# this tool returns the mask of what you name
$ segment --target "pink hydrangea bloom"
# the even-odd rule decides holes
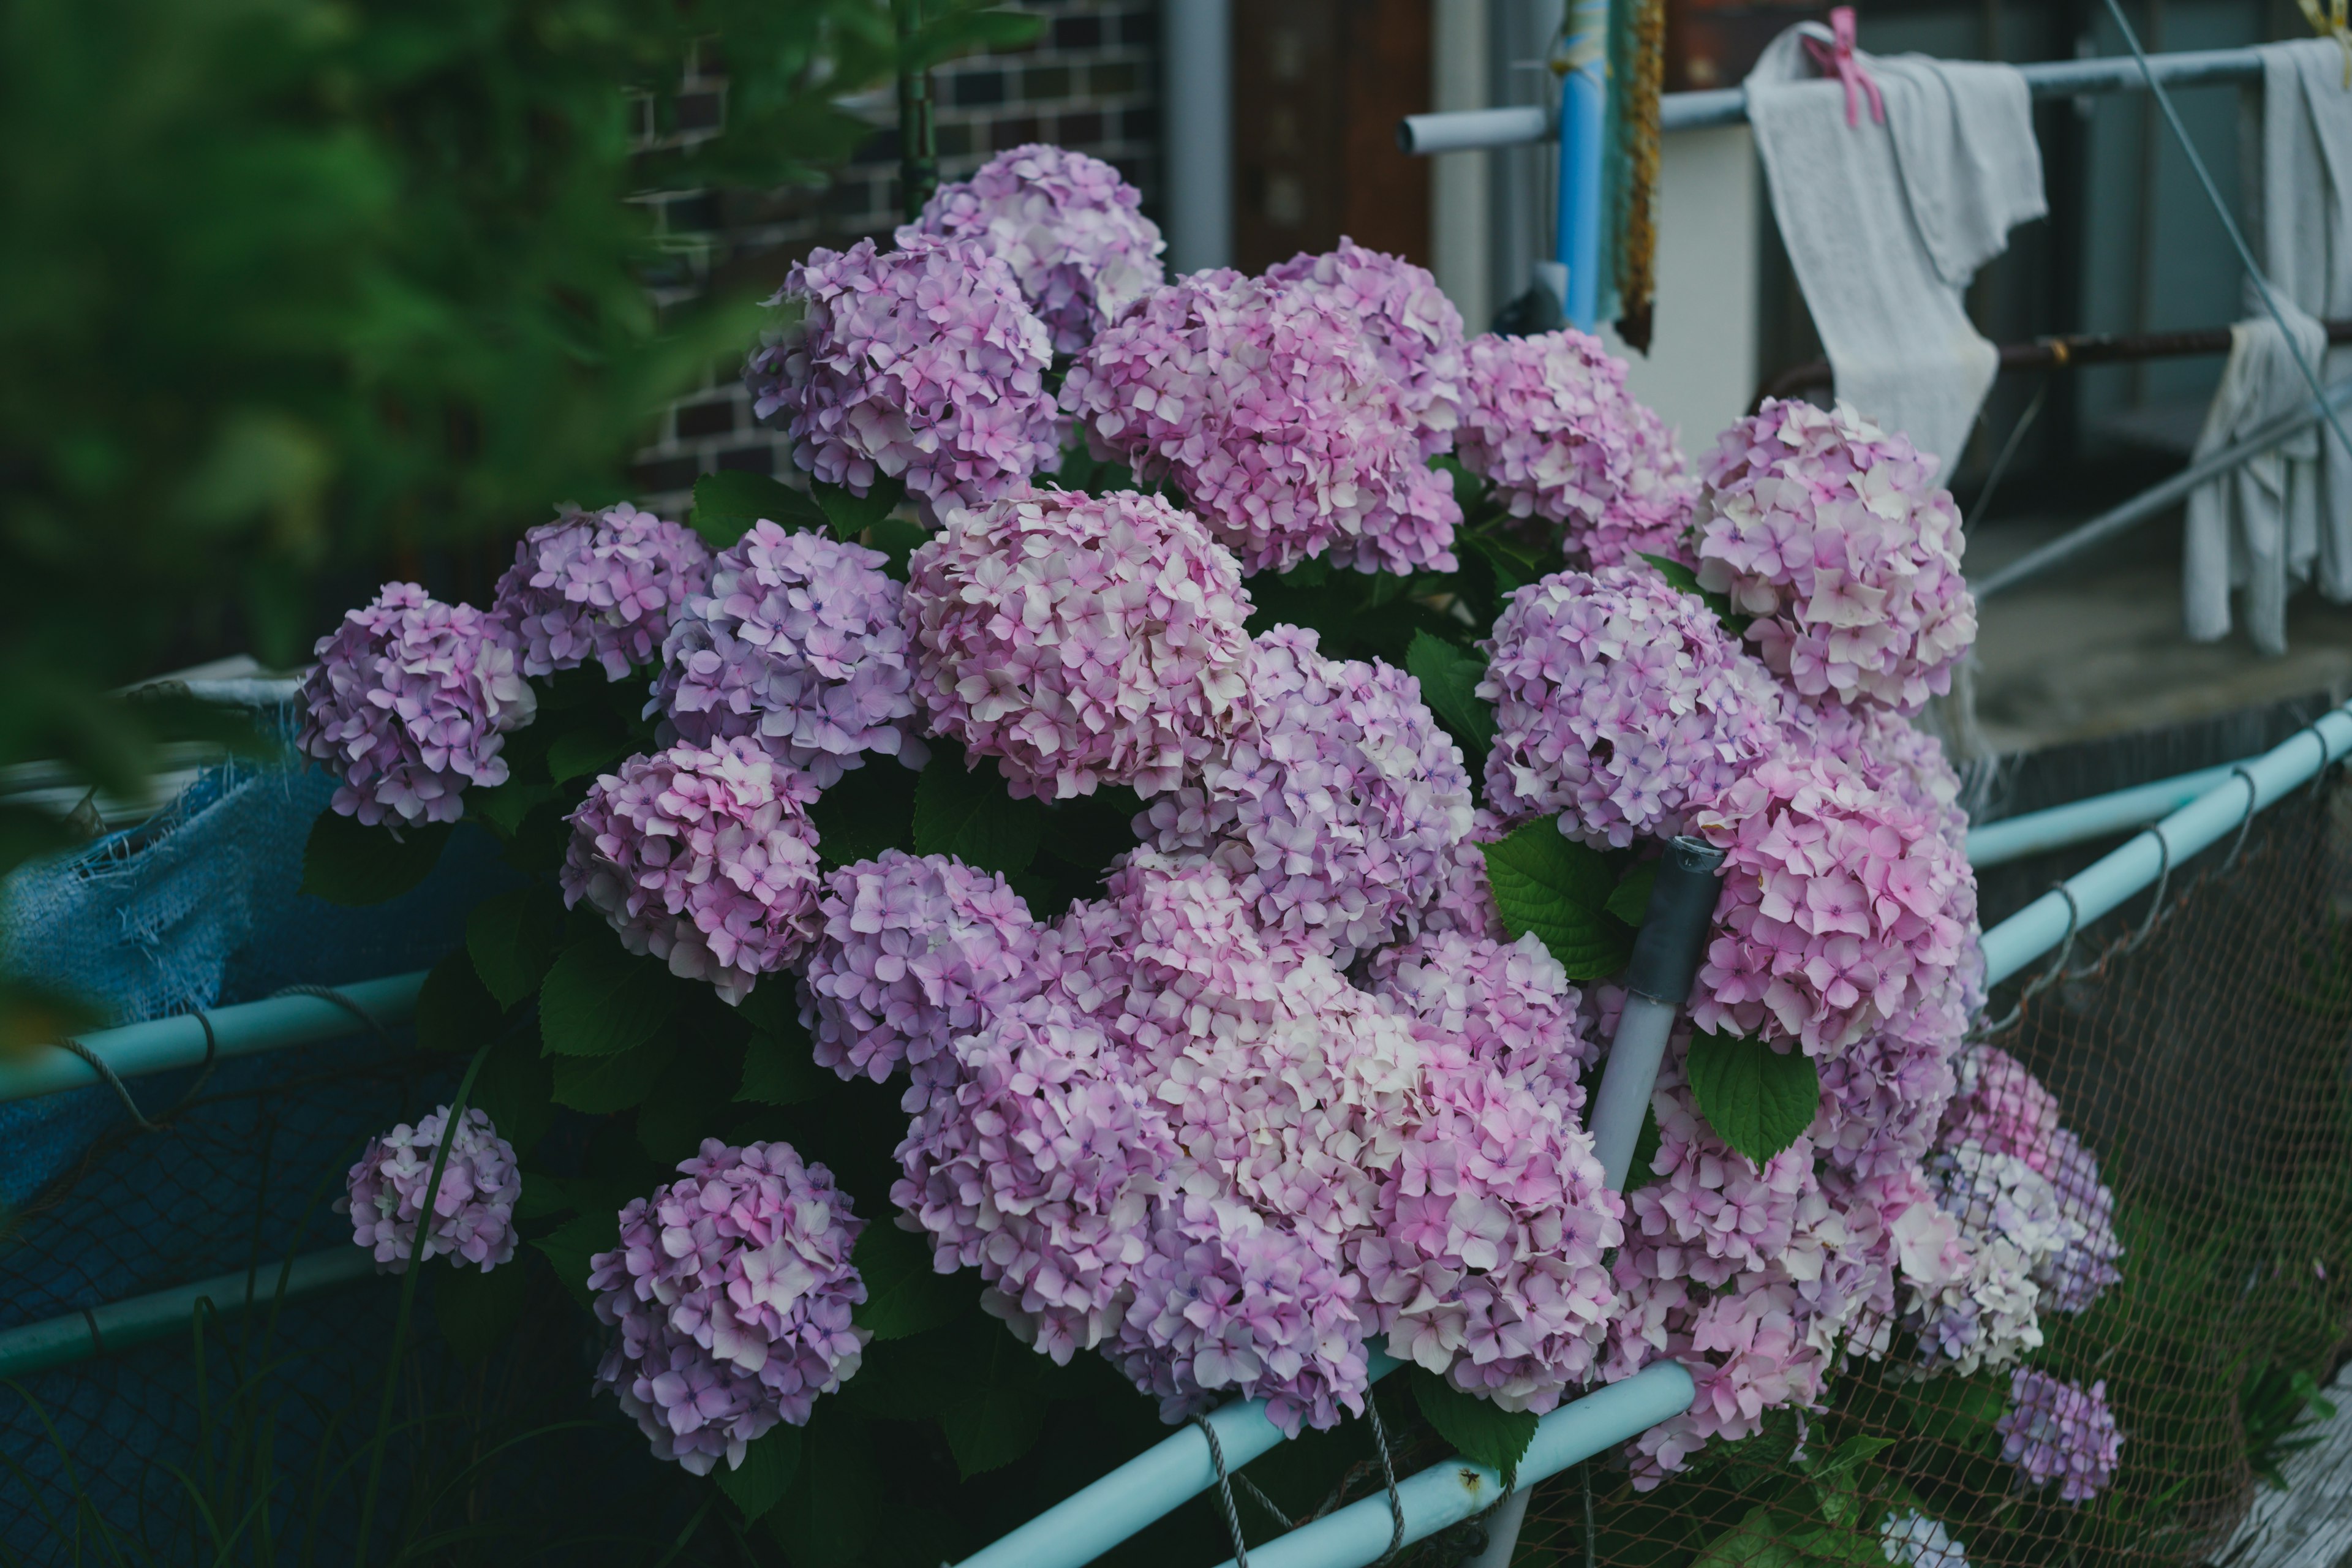
[[[1801,401],[1767,400],[1759,412],[1727,429],[1706,468],[1697,549],[1700,582],[1707,590],[1729,593],[1736,610],[1756,617],[1747,630],[1768,665],[1806,696],[1916,711],[1931,695],[1948,691],[1951,668],[1975,639],[1975,606],[1960,572],[1961,521],[1948,491],[1933,486],[1934,459],[1922,456],[1901,436],[1888,436],[1843,405],[1832,413]]]
[[[1652,1258],[1648,1267],[1661,1279],[1686,1278],[1710,1289],[1782,1262],[1818,1189],[1811,1142],[1803,1137],[1759,1168],[1727,1146],[1699,1115],[1690,1091],[1676,1081],[1680,1073],[1669,1067],[1653,1100],[1661,1142],[1648,1172],[1628,1174],[1627,1228],[1640,1235]]]
[[[1226,868],[1262,926],[1322,952],[1341,967],[1400,932],[1410,935],[1474,819],[1469,784],[1459,749],[1424,707],[1413,678],[1383,663],[1333,660],[1319,654],[1317,633],[1279,625],[1255,639],[1249,664],[1246,724],[1205,763],[1199,784],[1182,786],[1154,802],[1136,827],[1169,855],[1204,854]]]
[[[434,1197],[434,1220],[426,1230],[424,1257],[448,1256],[454,1263],[488,1270],[513,1258],[516,1242],[512,1213],[522,1185],[515,1152],[482,1110],[471,1107],[457,1123]],[[416,1247],[418,1225],[450,1111],[443,1105],[411,1127],[404,1123],[370,1140],[359,1161],[349,1171],[346,1194],[334,1206],[352,1218],[355,1244],[371,1250],[382,1272],[404,1273]]]
[[[903,1064],[921,1069],[947,1050],[951,1038],[984,1029],[1000,1012],[1034,992],[1040,982],[1034,956],[1039,932],[1026,904],[998,874],[980,871],[949,857],[914,857],[893,847],[877,858],[838,868],[826,878],[819,903],[820,933],[810,950],[800,992],[802,1022],[812,1030],[814,1060],[849,1079],[863,1073],[879,1083]]]
[[[526,676],[543,677],[594,661],[614,682],[656,657],[673,615],[709,583],[711,552],[694,531],[624,502],[593,514],[567,507],[554,522],[532,527],[518,544],[515,562],[497,584],[492,614],[509,628]]]
[[[1700,494],[1697,479],[1670,429],[1648,407],[1627,397],[1623,423],[1627,449],[1624,474],[1591,520],[1563,541],[1572,559],[1592,571],[1615,564],[1646,564],[1643,557],[1656,556],[1696,567],[1690,534]]]
[[[1433,1068],[1424,1081],[1418,1116],[1392,1177],[1381,1189],[1373,1234],[1351,1248],[1351,1260],[1365,1280],[1370,1310],[1391,1354],[1413,1362],[1507,1410],[1549,1412],[1567,1392],[1592,1380],[1602,1359],[1618,1299],[1602,1258],[1623,1240],[1623,1202],[1605,1186],[1591,1138],[1561,1102],[1547,1100],[1489,1060]]]
[[[2003,1458],[2016,1467],[2028,1484],[2038,1488],[2058,1479],[2061,1498],[2071,1504],[2093,1500],[2112,1484],[2118,1467],[2123,1436],[2105,1399],[2104,1380],[2094,1383],[2088,1391],[2035,1369],[2021,1367],[2012,1374],[2010,1408],[1996,1425],[2003,1441]]]
[[[1823,1094],[1822,1117],[1812,1129],[1818,1147],[1830,1164],[1863,1178],[1918,1166],[1937,1140],[1937,1129],[1956,1087],[1955,1063],[1966,1027],[1966,1015],[1957,1007],[1926,1005],[1866,1035],[1844,1054],[1818,1064]]]
[[[759,418],[782,411],[795,465],[816,479],[864,496],[883,477],[902,479],[908,493],[934,515],[991,500],[1058,462],[1060,416],[1044,378],[1052,359],[1048,330],[1024,301],[1012,269],[977,240],[926,239],[905,249],[882,253],[866,238],[841,253],[819,247],[791,269],[771,306],[787,306],[788,323],[774,341],[753,353],[744,373]]]
[[[762,520],[718,557],[706,593],[692,596],[669,626],[647,715],[661,714],[674,736],[704,747],[735,735],[754,737],[788,767],[807,773],[820,789],[830,787],[873,752],[919,769],[926,761],[901,611],[902,586],[884,574],[882,553],[811,531],[791,532]]]
[[[904,1173],[891,1197],[929,1233],[940,1268],[976,1267],[993,1291],[991,1308],[1038,1349],[1065,1364],[1076,1350],[1097,1347],[1123,1314],[1136,1268],[1150,1252],[1150,1210],[1163,1173],[1176,1155],[1159,1116],[1099,1026],[1058,1001],[1042,996],[1013,1006],[951,1043],[954,1079],[908,1097],[923,1102],[898,1154]]]
[[[1455,570],[1451,541],[1462,516],[1448,482],[1423,464],[1405,388],[1384,366],[1356,316],[1330,289],[1289,287],[1217,269],[1192,274],[1150,294],[1096,339],[1069,373],[1061,401],[1084,427],[1095,456],[1121,458],[1145,480],[1171,478],[1219,541],[1233,550],[1246,572],[1280,571],[1328,552],[1333,563],[1367,571]]]
[[[1528,1085],[1540,1100],[1574,1117],[1587,1101],[1582,1076],[1598,1058],[1598,1044],[1579,1027],[1583,997],[1557,960],[1532,931],[1515,942],[1445,930],[1376,955],[1371,989],[1400,1003],[1426,1026],[1425,1034]]]
[[[1031,142],[999,153],[964,180],[938,186],[916,221],[898,228],[896,238],[900,247],[914,247],[924,235],[971,239],[1005,262],[1024,297],[1047,328],[1055,353],[1076,354],[1135,300],[1164,281],[1160,257],[1166,246],[1156,225],[1139,212],[1140,193],[1108,163],[1056,146]]]
[[[595,783],[570,818],[573,829],[560,879],[568,906],[584,900],[604,913],[629,952],[662,958],[681,977],[708,979],[730,1004],[740,1002],[761,977],[793,964],[819,931],[817,837],[804,808],[815,793],[807,777],[786,769],[751,740],[735,737],[709,749],[681,743],[654,755],[633,757]]]
[[[506,628],[480,610],[433,601],[415,584],[392,583],[366,607],[347,613],[340,628],[315,645],[319,662],[301,687],[305,716],[295,741],[299,751],[324,763],[342,780],[330,801],[334,810],[369,826],[456,822],[464,815],[460,793],[468,786],[497,787],[509,775],[500,752],[504,734],[530,722],[537,704]]]
[[[833,1392],[857,1370],[869,1334],[851,1322],[867,1291],[850,1258],[864,1226],[824,1164],[805,1163],[790,1145],[777,1142],[735,1147],[706,1138],[698,1155],[679,1164],[680,1178],[621,1209],[617,1247],[591,1258],[589,1281],[598,1320],[621,1331],[597,1368],[596,1384],[612,1392],[651,1442],[655,1455],[703,1476],[723,1457],[730,1468],[740,1465],[747,1446],[780,1422],[804,1426],[817,1395]]]
[[[1958,1063],[1958,1087],[1947,1113],[1943,1141],[1948,1143],[1975,1142],[1999,1152],[2016,1156],[2044,1175],[2051,1172],[2053,1142],[2061,1129],[2056,1098],[2014,1057],[1991,1045],[1979,1044],[1969,1048]]]
[[[1743,1280],[1738,1288],[1716,1295],[1694,1294],[1683,1280],[1668,1281],[1662,1293],[1663,1318],[1681,1325],[1661,1335],[1675,1357],[1691,1372],[1697,1389],[1690,1409],[1646,1430],[1628,1447],[1633,1483],[1637,1491],[1654,1489],[1709,1442],[1734,1442],[1759,1432],[1767,1410],[1816,1404],[1829,1369],[1830,1356],[1809,1338],[1797,1286],[1783,1276]],[[1623,1279],[1630,1259],[1622,1252],[1618,1273]]]
[[[1441,870],[1438,889],[1420,919],[1423,935],[1450,931],[1500,941],[1507,939],[1489,879],[1484,847],[1506,837],[1511,826],[1482,806],[1475,811],[1470,832],[1450,851]],[[1391,961],[1376,952],[1370,962],[1374,974]]]
[[[1179,1193],[1157,1207],[1151,1250],[1136,1270],[1135,1297],[1104,1353],[1144,1392],[1159,1396],[1163,1419],[1175,1422],[1209,1409],[1226,1393],[1266,1399],[1266,1417],[1293,1437],[1303,1425],[1324,1430],[1339,1424],[1342,1410],[1360,1415],[1370,1381],[1358,1280],[1305,1240],[1239,1203]]]
[[[1954,910],[1968,872],[1965,860],[1924,820],[1887,793],[1870,790],[1851,770],[1832,762],[1789,763],[1768,761],[1694,816],[1695,828],[1727,852],[1715,929],[1695,990],[1690,1015],[1702,1029],[1755,1035],[1826,1058],[1842,1054],[1871,1030],[1937,999],[1952,982],[1969,932]]]
[[[2102,1181],[2097,1160],[2073,1132],[2060,1125],[2056,1098],[2016,1058],[1992,1046],[1971,1047],[1959,1061],[1959,1088],[1945,1116],[1941,1142],[1948,1148],[1972,1143],[2018,1159],[2052,1183],[2063,1217],[2074,1230],[2066,1246],[2034,1269],[2050,1309],[2081,1312],[2120,1279],[2121,1244],[2114,1226],[2114,1194]]]
[[[1158,498],[1123,491],[1099,498],[1049,489],[950,517],[945,529],[914,553],[905,605],[920,691],[935,731],[956,737],[973,757],[994,756],[1013,795],[1055,799],[1092,793],[1099,784],[1129,784],[1147,795],[1172,788],[1207,759],[1214,743],[1242,721],[1249,645],[1243,625],[1252,607],[1234,559],[1192,518]]]
[[[2081,1244],[2083,1227],[2066,1217],[2054,1187],[2021,1160],[1971,1142],[1945,1147],[1936,1155],[1929,1173],[1941,1207],[1958,1223],[1960,1239],[1973,1256],[1970,1271],[1938,1293],[1921,1296],[1910,1312],[1923,1354],[1962,1375],[2011,1363],[2042,1342],[2036,1280],[2068,1247]]]
[[[1465,397],[1466,358],[1463,319],[1430,271],[1395,256],[1365,248],[1343,235],[1336,250],[1319,254],[1301,253],[1265,270],[1268,281],[1326,292],[1358,319],[1381,365],[1404,388],[1404,410],[1418,432],[1420,455],[1426,459],[1449,451]]]
[[[1694,810],[1711,802],[1777,747],[1780,699],[1769,677],[1729,639],[1706,608],[1643,565],[1556,574],[1514,593],[1486,645],[1491,661],[1476,694],[1495,704],[1497,737],[1485,766],[1489,804],[1504,817],[1558,815],[1561,832],[1584,842],[1623,847],[1638,837],[1679,834]]]

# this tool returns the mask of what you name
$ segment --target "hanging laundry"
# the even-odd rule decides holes
[[[2047,213],[2025,79],[2008,65],[1944,61],[1919,55],[1873,57],[1854,47],[1851,10],[1841,7],[1831,27],[1803,23],[1775,38],[1747,81],[1748,105],[1779,227],[1833,372],[1838,395],[1943,462],[1947,475],[1960,456],[1998,366],[1997,350],[1968,321],[1961,292],[1980,265],[2005,249],[2010,228]],[[1816,80],[1810,54],[1832,75]]]

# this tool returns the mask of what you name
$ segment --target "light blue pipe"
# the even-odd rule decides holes
[[[206,1014],[222,1058],[327,1040],[365,1028],[347,1009],[323,998],[298,994],[208,1010]],[[205,1026],[193,1015],[180,1015],[80,1036],[81,1042],[123,1079],[196,1065],[206,1056]],[[90,1064],[60,1047],[47,1044],[0,1059],[0,1103],[88,1087],[103,1080]],[[337,989],[386,1028],[404,1022],[412,1016],[426,971],[341,985]]]
[[[1985,933],[1980,940],[1988,985],[2000,982],[2063,942],[2070,924],[2084,927],[2154,883],[2168,863],[2175,868],[2237,829],[2249,815],[2270,805],[2352,751],[2352,712],[2339,707],[2273,750],[2231,770],[2230,775],[2094,865]]]
[[[1216,1483],[1217,1478],[1206,1438],[1190,1425],[963,1561],[957,1568],[1080,1568]],[[1265,1400],[1233,1401],[1208,1414],[1206,1420],[1215,1431],[1226,1470],[1232,1472],[1286,1441],[1285,1434],[1265,1416]],[[1402,1364],[1377,1351],[1370,1352],[1370,1380],[1377,1382]]]
[[[247,1272],[243,1270],[0,1331],[0,1377],[13,1377],[109,1353],[175,1335],[185,1336],[199,1298],[209,1299],[215,1310],[225,1316],[249,1304],[267,1306],[278,1296],[282,1268],[287,1300],[317,1293],[373,1274],[375,1267],[372,1252],[352,1244],[298,1256],[289,1265],[268,1264]]]
[[[2223,764],[1990,823],[1969,831],[1965,847],[1970,865],[1981,868],[2132,828],[2147,826],[2232,777],[2232,764]]]
[[[1665,1361],[1560,1407],[1541,1419],[1515,1482],[1524,1489],[1627,1440],[1689,1407],[1696,1394],[1691,1375],[1677,1363]],[[1382,1490],[1251,1551],[1252,1568],[1360,1568],[1377,1561],[1390,1547],[1394,1524],[1388,1495]],[[1504,1496],[1501,1476],[1491,1468],[1457,1458],[1428,1468],[1399,1483],[1397,1492],[1405,1517],[1404,1542],[1414,1542],[1486,1510]]]
[[[1568,323],[1588,332],[1594,330],[1598,313],[1602,223],[1603,149],[1608,91],[1606,70],[1609,0],[1569,0],[1559,58],[1565,68],[1560,114],[1556,256],[1569,271],[1564,312]]]

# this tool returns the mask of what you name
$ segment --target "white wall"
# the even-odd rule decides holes
[[[1492,287],[1489,153],[1474,152],[1441,155],[1433,159],[1431,255],[1435,280],[1463,315],[1471,331],[1482,331],[1496,307]],[[1434,0],[1432,8],[1432,105],[1439,112],[1488,108],[1488,0]]]

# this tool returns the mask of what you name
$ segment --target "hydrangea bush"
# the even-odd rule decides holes
[[[363,864],[378,889],[414,882],[443,840],[381,830],[466,820],[499,839],[519,881],[479,907],[420,1005],[420,1043],[481,1059],[426,1255],[508,1262],[520,1226],[603,1326],[596,1386],[749,1524],[823,1461],[916,1514],[1042,1447],[1041,1474],[1101,1468],[1138,1397],[1172,1421],[1243,1395],[1293,1434],[1383,1410],[1507,1469],[1543,1414],[1664,1360],[1688,1369],[1697,1398],[1616,1456],[1644,1492],[1832,1414],[1847,1379],[1898,1389],[2019,1378],[1986,1448],[2071,1506],[2113,1483],[2121,1426],[2103,1402],[2037,1366],[2053,1328],[2122,1279],[2116,1201],[2093,1155],[2022,1065],[1966,1037],[1983,990],[1957,778],[1913,714],[1973,636],[1949,500],[1911,449],[1852,416],[1774,405],[1731,433],[1700,477],[1590,336],[1471,337],[1422,269],[1350,244],[1268,271],[1160,277],[1157,237],[1108,165],[1028,146],[940,191],[894,247],[815,253],[792,274],[748,377],[795,442],[793,479],[707,478],[688,530],[621,506],[531,530],[488,613],[395,585],[321,644],[301,739],[342,783],[314,841],[315,872]],[[1590,1118],[1663,839],[1688,833],[1727,854],[1700,973],[1624,1191],[1603,1179]],[[432,1121],[381,1139],[352,1173],[354,1233],[389,1263],[415,1246]],[[1888,1496],[1888,1559],[1957,1557],[1940,1523]],[[861,1470],[887,1421],[902,1471]]]

